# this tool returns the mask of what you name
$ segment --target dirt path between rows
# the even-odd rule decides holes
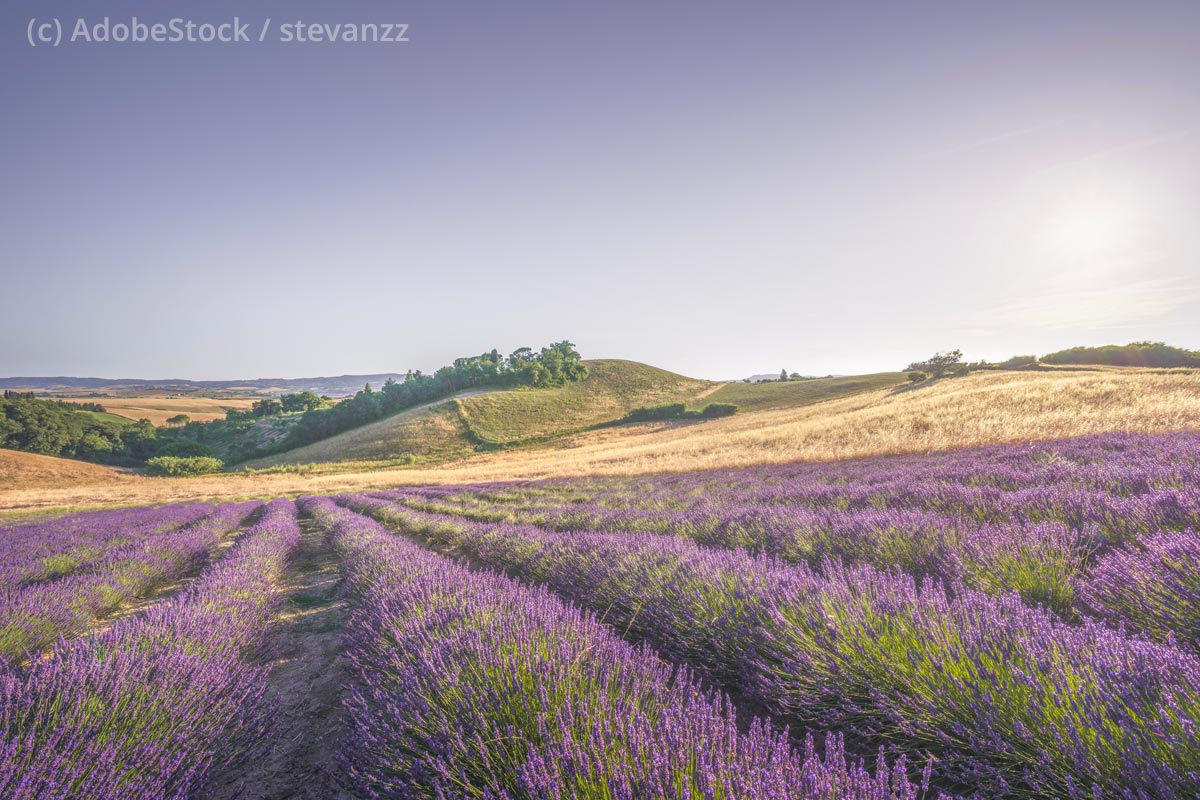
[[[349,663],[343,652],[342,637],[350,608],[340,592],[341,578],[338,559],[323,534],[310,520],[301,521],[302,537],[298,550],[280,585],[285,598],[275,619],[275,640],[268,646],[270,669],[268,681],[278,723],[262,749],[242,761],[217,770],[210,785],[198,796],[204,800],[351,800],[360,796],[348,789],[336,760],[337,749],[344,736],[348,724],[341,706],[341,688],[349,676]]]

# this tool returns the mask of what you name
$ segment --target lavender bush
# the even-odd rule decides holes
[[[593,617],[564,604],[545,591],[523,587],[495,574],[473,573],[388,534],[378,524],[322,500],[310,499],[303,506],[328,528],[345,562],[349,582],[364,598],[351,626],[351,649],[359,682],[348,695],[356,733],[348,751],[353,777],[378,797],[595,798],[916,798],[918,789],[905,778],[903,761],[890,770],[880,761],[873,777],[863,767],[848,764],[839,738],[829,737],[823,761],[809,739],[802,755],[792,750],[785,736],[759,721],[741,734],[727,698],[704,691],[686,670],[674,670],[646,649],[627,645]]]
[[[153,535],[174,531],[191,524],[213,512],[213,507],[206,504],[187,506],[141,507],[78,513],[44,521],[0,528],[0,590],[9,589],[25,583],[48,580],[71,574],[119,547],[135,543]]]
[[[1128,546],[1111,552],[1101,559],[1081,583],[1080,591],[1085,608],[1095,615],[1128,625],[1160,640],[1176,639],[1194,652],[1200,651],[1200,534],[1194,531],[1149,535]]]

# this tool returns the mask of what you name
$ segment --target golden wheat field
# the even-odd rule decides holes
[[[91,505],[135,504],[186,499],[329,492],[410,484],[436,484],[585,475],[676,471],[917,452],[1057,438],[1119,430],[1151,433],[1200,428],[1200,370],[1095,369],[981,373],[919,386],[880,390],[804,407],[742,414],[721,420],[624,426],[572,436],[549,445],[482,454],[432,469],[373,469],[368,462],[306,474],[227,474],[189,479],[151,479],[120,474],[88,475],[86,485],[35,487],[26,482],[0,490],[0,511]]]
[[[109,413],[133,420],[147,419],[156,426],[164,424],[166,420],[180,414],[186,414],[193,421],[204,422],[224,418],[227,409],[247,409],[254,403],[254,398],[155,397],[89,397],[79,398],[61,397],[62,401],[77,403],[100,403]]]

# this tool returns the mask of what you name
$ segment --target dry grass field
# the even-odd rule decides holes
[[[0,494],[12,491],[84,487],[96,484],[109,485],[124,481],[136,481],[138,476],[129,471],[75,460],[56,458],[0,448]]]
[[[316,442],[278,454],[245,462],[247,467],[258,469],[286,464],[333,463],[341,461],[385,461],[409,454],[444,460],[462,458],[474,452],[467,435],[467,430],[455,406],[456,400],[448,399],[418,406]]]
[[[169,500],[327,492],[412,484],[434,484],[595,474],[632,474],[930,451],[984,444],[1042,440],[1110,431],[1161,432],[1200,428],[1200,370],[1097,369],[983,373],[914,387],[893,387],[797,408],[757,411],[719,420],[622,426],[576,435],[547,445],[477,455],[436,468],[371,470],[368,463],[303,474],[230,474],[191,479],[138,479],[114,472],[107,480],[71,486],[23,479],[0,490],[0,510],[158,502]],[[82,470],[104,469],[80,464]]]
[[[479,458],[447,468],[465,481],[499,479],[502,472],[530,478],[557,475],[675,471],[930,451],[986,444],[1041,440],[1111,431],[1158,432],[1200,428],[1200,370],[1099,369],[1086,371],[992,372],[916,386],[899,386],[798,408],[762,411],[704,423],[663,423],[595,432],[562,442],[557,448],[512,452],[504,460]]]
[[[256,399],[251,398],[155,397],[85,397],[81,398],[55,397],[66,402],[82,403],[99,402],[109,413],[133,420],[147,419],[155,425],[162,425],[166,419],[185,413],[194,421],[201,422],[224,418],[226,409],[248,409]]]

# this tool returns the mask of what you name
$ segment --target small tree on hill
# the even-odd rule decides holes
[[[165,420],[166,424],[172,426],[182,426],[187,424],[191,421],[189,416],[186,414],[178,414]]]
[[[782,369],[781,371],[779,380],[782,382],[786,382],[789,378],[788,373],[786,369]]]
[[[914,362],[907,367],[906,371],[918,371],[926,373],[930,378],[940,378],[948,372],[959,370],[966,367],[962,359],[963,354],[960,350],[956,349],[937,353],[926,361]]]

